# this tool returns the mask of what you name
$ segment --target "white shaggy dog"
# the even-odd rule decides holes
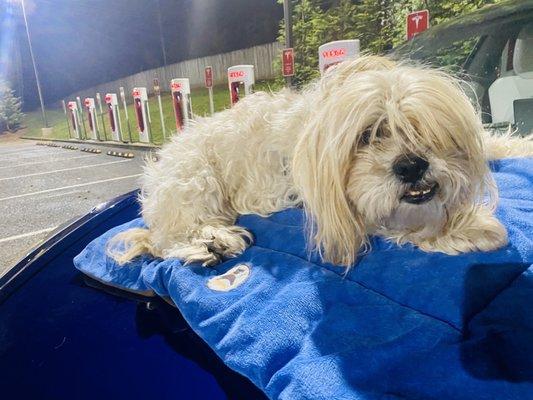
[[[175,136],[158,154],[159,161],[146,165],[141,192],[142,215],[149,229],[133,229],[118,235],[112,242],[123,241],[125,247],[110,246],[110,253],[121,265],[144,252],[163,258],[176,257],[187,263],[216,264],[222,257],[232,257],[242,253],[252,240],[251,234],[234,223],[239,214],[267,214],[303,203],[308,223],[308,243],[326,261],[346,266],[353,265],[360,250],[366,246],[368,234],[378,235],[398,243],[411,242],[426,251],[438,251],[450,254],[479,250],[494,250],[507,243],[506,230],[492,213],[497,199],[496,190],[486,159],[533,154],[533,141],[508,137],[491,137],[484,131],[479,117],[457,81],[441,71],[395,63],[385,58],[368,56],[337,65],[300,94],[285,90],[275,94],[259,93],[246,97],[233,108],[198,121],[184,133]]]

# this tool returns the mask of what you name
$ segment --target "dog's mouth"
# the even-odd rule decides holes
[[[433,198],[436,193],[438,189],[438,183],[417,183],[412,185],[406,191],[402,197],[401,200],[411,204],[421,204],[425,203],[429,201]]]

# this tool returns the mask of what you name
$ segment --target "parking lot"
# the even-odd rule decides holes
[[[31,249],[59,226],[90,211],[95,206],[118,195],[137,189],[144,151],[133,151],[135,157],[131,159],[109,156],[105,154],[108,148],[97,147],[102,150],[101,155],[56,147],[38,146],[32,141],[19,140],[8,143],[0,142],[0,277]]]

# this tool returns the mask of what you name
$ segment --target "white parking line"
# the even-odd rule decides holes
[[[55,229],[56,229],[56,227],[52,227],[50,228],[42,229],[40,230],[26,233],[12,236],[5,238],[0,239],[0,243],[3,243],[28,237],[29,237],[49,232]]]
[[[51,147],[35,146],[36,145],[26,144],[17,144],[15,145],[2,147],[0,151],[0,153],[13,153],[17,151],[24,150],[38,151],[40,150],[42,151],[51,149]]]
[[[10,180],[36,176],[56,173],[75,170],[95,167],[108,165],[127,162],[133,161],[130,159],[125,160],[113,161],[97,164],[85,165],[83,166],[67,168],[55,170],[36,173],[22,175],[11,177],[0,178],[0,181]]]
[[[90,182],[79,184],[44,190],[40,191],[27,193],[23,194],[0,198],[0,202],[18,198],[26,197],[46,193],[67,189],[92,185],[107,182],[137,177],[141,176],[143,174],[133,174],[135,175],[130,175],[112,178],[101,180]]]
[[[82,158],[95,157],[94,153],[89,155],[84,155],[73,157],[68,157],[49,160],[32,162],[15,165],[1,166],[0,165],[0,169],[11,168],[16,168],[24,166],[40,164],[47,163],[57,162],[67,160],[71,160],[78,159]],[[67,154],[69,153],[65,153],[63,154]]]
[[[17,162],[25,161],[29,162],[33,160],[37,160],[40,158],[53,156],[62,153],[37,153],[29,154],[21,153],[21,154],[4,157],[0,154],[0,162],[3,164]]]
[[[29,148],[19,148],[18,150],[10,152],[0,152],[0,156],[5,156],[16,155],[22,153],[28,153],[32,154],[37,153],[44,154],[54,152],[49,148],[41,148],[37,149],[28,147]]]
[[[82,191],[78,190],[75,190],[66,192],[61,193],[57,193],[48,195],[42,197],[42,199],[48,199],[61,196],[66,196],[72,194],[79,193]]]

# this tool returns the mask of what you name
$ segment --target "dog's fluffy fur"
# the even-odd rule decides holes
[[[460,83],[442,71],[396,63],[385,58],[368,56],[339,64],[301,93],[284,90],[275,94],[257,93],[243,99],[233,108],[197,122],[161,149],[158,162],[149,162],[145,169],[140,197],[143,217],[149,229],[131,229],[115,237],[109,252],[121,265],[144,252],[163,258],[177,257],[186,263],[199,262],[205,265],[217,263],[221,257],[232,257],[242,253],[252,240],[251,233],[234,224],[239,213],[266,215],[302,203],[307,216],[308,244],[326,261],[346,266],[353,265],[359,252],[366,246],[368,234],[376,234],[398,243],[411,242],[426,251],[438,251],[450,254],[479,250],[493,250],[507,244],[506,230],[493,214],[497,198],[495,185],[489,172],[487,160],[507,156],[533,155],[533,143],[527,139],[491,136],[484,131],[478,114],[462,90]],[[393,165],[402,155],[419,156],[428,161],[429,167],[418,184],[403,183],[393,172]],[[421,204],[411,204],[403,200],[413,189],[439,185],[433,199]]]

